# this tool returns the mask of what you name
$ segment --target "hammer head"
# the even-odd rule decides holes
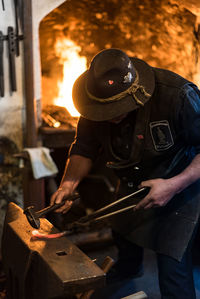
[[[34,228],[39,229],[40,227],[40,220],[37,214],[34,210],[34,206],[29,206],[31,207],[27,207],[24,211],[24,215],[25,214],[30,225]]]

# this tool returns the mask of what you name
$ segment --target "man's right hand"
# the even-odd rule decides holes
[[[69,210],[72,204],[72,202],[69,197],[74,193],[78,185],[83,178],[88,174],[92,167],[92,160],[88,158],[82,156],[76,155],[72,155],[67,161],[65,168],[64,174],[60,184],[60,186],[56,192],[51,196],[50,204],[52,205],[55,203],[59,203],[65,200],[65,204],[63,206],[56,210],[56,212],[60,212],[65,213]]]
[[[62,186],[64,187],[59,187],[57,191],[51,196],[50,204],[52,205],[56,203],[61,203],[59,202],[65,201],[65,204],[61,207],[56,210],[57,213],[63,213],[63,214],[67,213],[69,209],[70,209],[73,202],[74,201],[68,200],[67,201],[67,196],[68,198],[71,194],[71,191],[70,193],[69,188]]]

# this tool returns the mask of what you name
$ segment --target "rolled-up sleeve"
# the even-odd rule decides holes
[[[192,84],[186,84],[183,88],[180,95],[182,104],[179,113],[179,118],[181,125],[181,129],[183,133],[182,135],[186,144],[193,146],[194,146],[196,154],[200,152],[200,91],[196,85]]]
[[[97,158],[101,145],[97,137],[98,135],[98,125],[94,122],[86,119],[82,117],[80,117],[77,127],[75,139],[70,148],[69,154],[70,156],[75,154],[83,156],[92,160],[94,160]]]

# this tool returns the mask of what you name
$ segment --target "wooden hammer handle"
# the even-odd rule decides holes
[[[39,218],[47,214],[48,213],[53,211],[64,205],[66,200],[72,201],[73,200],[80,198],[80,195],[78,193],[74,193],[74,194],[70,196],[63,201],[59,203],[56,203],[45,208],[41,210],[36,212],[38,218]]]

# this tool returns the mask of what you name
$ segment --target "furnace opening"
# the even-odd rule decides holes
[[[178,1],[154,1],[152,4],[149,0],[139,1],[126,0],[119,1],[113,0],[109,1],[76,1],[67,1],[51,12],[44,18],[40,24],[39,30],[40,36],[40,46],[42,77],[42,109],[50,113],[48,106],[66,107],[68,116],[78,117],[79,115],[73,106],[71,95],[71,90],[74,82],[77,77],[86,70],[93,56],[99,51],[106,48],[120,48],[132,56],[143,59],[152,66],[157,67],[165,68],[178,73],[188,79],[195,82],[199,76],[198,63],[198,43],[194,25],[196,17],[193,13],[182,6],[178,5]]]

